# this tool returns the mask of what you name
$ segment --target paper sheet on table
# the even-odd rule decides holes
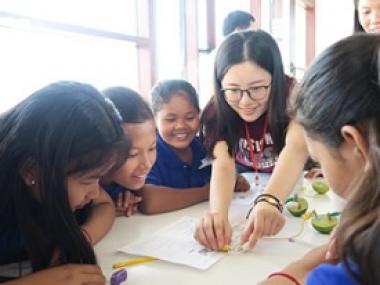
[[[198,269],[205,270],[209,268],[223,257],[225,254],[208,250],[199,244],[193,237],[193,236],[198,219],[196,218],[185,216],[174,223],[169,225],[154,233],[149,237],[137,241],[123,247],[120,251],[130,254],[155,257],[159,259],[179,264],[190,266]]]

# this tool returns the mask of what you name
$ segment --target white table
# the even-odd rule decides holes
[[[314,231],[309,223],[305,227],[305,235],[308,242],[292,243],[287,241],[261,240],[253,251],[242,254],[231,253],[226,256],[208,270],[202,271],[188,267],[163,261],[155,261],[127,268],[128,278],[126,284],[160,284],[164,285],[173,284],[179,285],[192,284],[254,284],[266,278],[269,273],[282,268],[290,262],[303,256],[312,246],[326,242],[329,238]],[[113,263],[134,257],[116,251],[118,249],[131,242],[147,236],[165,226],[174,222],[183,216],[201,217],[208,210],[208,203],[206,202],[181,210],[169,213],[149,216],[138,214],[128,218],[124,217],[117,218],[110,232],[95,248],[99,264],[108,278],[111,276]],[[315,209],[321,213],[339,210],[342,206],[342,202],[330,191],[325,196],[309,199],[310,209]],[[287,226],[299,227],[301,220],[287,215]],[[247,211],[247,206],[236,207],[230,211],[235,215],[243,214]]]

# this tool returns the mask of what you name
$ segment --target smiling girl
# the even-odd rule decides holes
[[[117,215],[129,216],[136,212],[142,199],[137,192],[143,188],[147,176],[156,159],[156,128],[152,112],[149,106],[137,92],[125,87],[111,87],[103,91],[103,94],[115,105],[118,110],[122,120],[121,125],[125,133],[131,139],[131,148],[128,154],[128,158],[122,166],[102,179],[102,183],[107,191],[115,202],[116,205]]]
[[[158,83],[152,90],[152,107],[158,129],[157,140],[157,160],[148,176],[143,193],[143,201],[142,208],[143,212],[150,214],[169,211],[182,208],[208,199],[209,189],[210,165],[205,163],[205,150],[199,141],[196,137],[199,127],[199,109],[198,96],[191,84],[183,80],[167,80]]]

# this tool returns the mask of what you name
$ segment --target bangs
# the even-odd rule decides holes
[[[70,162],[66,173],[69,175],[81,176],[88,172],[96,170],[99,174],[99,176],[104,176],[109,173],[114,171],[121,167],[127,158],[128,156],[131,145],[129,141],[124,138],[116,143],[112,145],[107,148],[98,149],[87,153],[81,156]]]

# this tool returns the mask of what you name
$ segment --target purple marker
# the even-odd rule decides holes
[[[126,269],[122,269],[118,271],[117,271],[112,274],[110,282],[111,282],[111,285],[119,285],[126,280],[127,280],[127,271]]]

